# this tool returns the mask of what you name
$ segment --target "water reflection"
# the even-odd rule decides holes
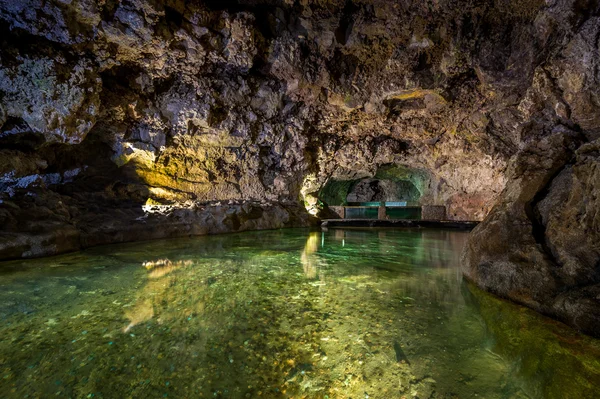
[[[302,251],[300,259],[302,263],[305,276],[309,279],[313,279],[317,277],[317,266],[316,257],[313,255],[317,252],[319,243],[320,233],[316,232],[311,232],[308,236],[304,249]]]
[[[491,350],[499,356],[512,360],[512,372],[524,380],[522,387],[530,398],[570,398],[577,399],[584,398],[597,399],[600,394],[600,342],[582,335],[560,323],[493,296],[469,284],[464,291],[465,298],[475,306],[483,319],[488,334]]]
[[[182,261],[178,261],[174,263],[167,259],[162,259],[155,261],[148,261],[143,263],[142,265],[149,273],[148,278],[152,279],[162,277],[184,266],[188,266],[194,263],[190,260]]]
[[[139,290],[135,304],[125,310],[125,318],[129,320],[129,324],[123,328],[123,332],[127,333],[134,327],[139,324],[151,320],[155,314],[155,307],[168,296],[169,288],[174,284],[175,276],[168,276],[176,270],[193,264],[192,260],[179,261],[173,262],[168,259],[161,259],[154,261],[145,261],[142,265],[148,272],[147,277],[148,279],[143,289]]]
[[[0,387],[1,397],[100,397],[325,398],[472,398],[513,398],[592,397],[600,374],[598,342],[546,323],[532,312],[484,295],[467,287],[460,276],[458,261],[466,233],[430,230],[332,230],[326,233],[303,230],[282,230],[105,247],[67,256],[8,264],[0,278]]]
[[[377,254],[379,262],[376,266],[384,268],[389,267],[396,271],[404,267],[447,268],[457,265],[460,260],[460,251],[456,248],[461,248],[465,245],[468,235],[464,233],[447,230],[438,230],[408,229],[400,231],[396,230],[354,230],[332,229],[323,239],[322,247],[332,245],[350,245],[354,248],[359,247]]]

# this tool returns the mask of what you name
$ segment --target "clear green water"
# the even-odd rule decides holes
[[[258,232],[103,247],[61,257],[0,264],[0,398],[46,398],[51,397],[96,398],[460,398],[600,398],[600,344],[536,313],[492,297],[464,283],[460,275],[459,258],[468,233],[430,230],[333,230],[325,233],[294,230]]]

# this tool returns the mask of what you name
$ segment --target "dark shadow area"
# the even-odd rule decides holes
[[[346,44],[352,32],[354,24],[354,20],[356,12],[361,8],[355,4],[354,4],[353,0],[346,0],[346,3],[342,11],[342,15],[338,27],[335,31],[335,35],[337,42],[343,46]]]

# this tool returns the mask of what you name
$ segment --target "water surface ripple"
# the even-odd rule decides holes
[[[459,260],[468,233],[440,230],[332,230],[328,232],[289,229],[101,247],[65,256],[0,264],[0,397],[5,398],[332,398],[600,398],[600,343],[531,311],[483,293],[462,280]]]

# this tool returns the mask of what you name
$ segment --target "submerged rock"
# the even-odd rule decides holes
[[[532,312],[520,310],[517,314],[511,314],[519,308],[469,285],[463,294],[478,308],[493,343],[491,349],[515,366],[517,375],[527,380],[530,386],[527,393],[532,397],[559,398],[567,393],[573,397],[590,398],[597,396],[597,374],[600,370],[598,359],[600,354],[600,347],[597,340],[579,334],[561,323],[546,318]],[[545,372],[555,360],[561,365],[550,373]],[[573,370],[581,371],[577,378],[573,378]]]

